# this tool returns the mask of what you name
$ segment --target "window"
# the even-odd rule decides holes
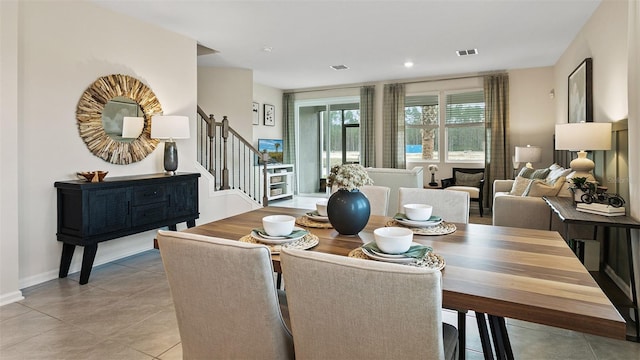
[[[446,114],[445,123],[447,150],[446,161],[457,162],[462,161],[475,162],[484,160],[484,112],[485,108],[483,90],[476,91],[456,93],[446,95]]]
[[[407,96],[405,102],[405,129],[406,157],[407,161],[437,161],[441,160],[441,142],[446,144],[445,160],[449,162],[482,162],[484,158],[484,96],[482,90],[469,90],[460,92],[442,92],[435,94]],[[444,122],[441,126],[440,118],[444,118]]]
[[[406,155],[407,161],[428,160],[439,160],[439,95],[412,96],[406,97],[405,102],[405,133]]]

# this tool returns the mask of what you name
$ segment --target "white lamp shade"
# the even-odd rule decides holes
[[[138,138],[142,132],[144,127],[144,117],[127,117],[123,117],[122,138]]]
[[[541,158],[541,148],[538,146],[533,146],[527,145],[526,147],[520,146],[515,146],[515,161],[519,163],[522,162],[539,162]]]
[[[158,115],[152,117],[151,124],[151,138],[162,139],[185,139],[190,137],[189,120],[188,116],[164,116]]]
[[[555,149],[560,150],[569,150],[573,151],[586,150],[611,150],[611,123],[605,123],[585,122],[579,123],[557,124],[555,128]]]

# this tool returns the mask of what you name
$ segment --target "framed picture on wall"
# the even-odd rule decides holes
[[[259,104],[260,103],[254,102],[252,104],[252,124],[255,125],[259,125]]]
[[[264,117],[264,125],[269,126],[275,126],[275,109],[274,105],[266,104],[264,104],[264,109],[263,113]]]
[[[568,123],[593,122],[593,107],[592,84],[592,58],[586,58],[568,77]]]

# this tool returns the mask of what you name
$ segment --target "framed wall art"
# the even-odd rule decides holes
[[[593,105],[592,82],[592,58],[586,58],[568,77],[568,123],[593,122]]]
[[[264,104],[264,108],[263,112],[264,118],[264,125],[269,126],[275,126],[275,109],[274,105],[266,104]]]
[[[252,124],[255,125],[259,125],[259,104],[260,103],[254,102],[252,104]]]

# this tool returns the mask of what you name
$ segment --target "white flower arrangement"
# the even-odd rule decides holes
[[[364,167],[358,164],[345,164],[343,165],[339,165],[333,166],[327,180],[327,184],[329,187],[336,186],[340,189],[344,189],[350,191],[356,189],[364,185],[370,185],[374,183],[368,175]]]
[[[430,164],[428,167],[428,169],[431,173],[432,174],[433,174],[438,171],[438,166],[434,164]]]

